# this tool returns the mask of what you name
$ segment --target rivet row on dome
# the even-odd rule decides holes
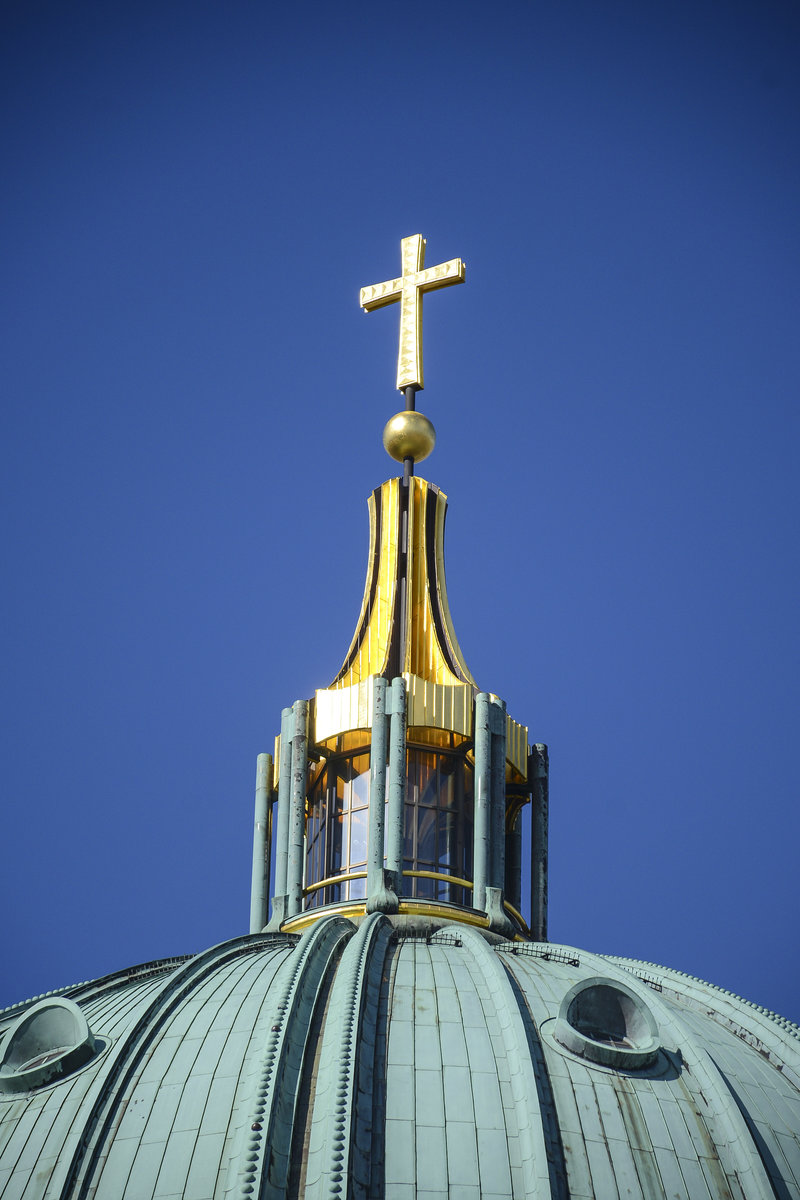
[[[352,926],[343,920],[334,918],[307,931],[280,970],[273,985],[275,990],[273,1014],[259,1065],[255,1069],[251,1085],[251,1100],[245,1107],[246,1114],[241,1120],[239,1141],[245,1140],[250,1151],[239,1170],[239,1193],[248,1197],[258,1181],[259,1196],[277,1198],[285,1195],[291,1168],[291,1149],[300,1072],[312,1018],[326,974],[344,942],[352,935]]]

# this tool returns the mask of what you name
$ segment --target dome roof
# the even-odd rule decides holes
[[[512,942],[461,923],[435,924],[372,913],[358,924],[329,912],[299,937],[282,933],[241,936],[192,958],[146,964],[5,1012],[0,1053],[0,1193],[4,1197],[213,1197],[288,1196],[439,1197],[622,1196],[800,1196],[800,1030],[721,990],[671,970],[547,943]],[[33,1058],[71,1048],[47,1045],[47,1027],[61,1042],[73,1027],[85,1050],[56,1075],[42,1080],[21,1045],[35,1008],[41,1033]],[[73,1019],[78,1008],[89,1030]]]
[[[351,646],[332,685],[284,709],[274,753],[257,756],[250,932],[192,957],[152,962],[22,1004],[0,1014],[0,1200],[338,1200],[498,1200],[534,1197],[689,1197],[693,1200],[800,1200],[800,1029],[719,989],[661,967],[597,955],[547,942],[548,752],[491,692],[479,692],[455,638],[444,583],[444,494],[413,474],[415,449],[403,447],[403,475],[374,490],[370,503],[370,549],[363,603]],[[406,397],[406,427],[422,384],[420,295],[465,277],[460,258],[423,270],[424,239],[418,234],[402,242],[403,276],[361,291],[367,309],[402,301],[398,385]],[[522,914],[523,873],[531,889],[528,919]]]

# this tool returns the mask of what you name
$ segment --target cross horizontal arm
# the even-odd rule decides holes
[[[403,286],[403,278],[398,278],[379,284],[360,289],[360,306],[367,311],[371,311],[387,305],[398,300],[402,294]]]
[[[429,291],[458,282],[463,282],[465,278],[465,265],[462,259],[458,258],[436,266],[420,271],[413,279],[417,287],[424,291]]]
[[[405,393],[409,387],[419,391],[424,387],[422,361],[422,303],[424,293],[465,281],[465,263],[459,258],[424,269],[425,241],[421,235],[417,234],[401,240],[402,277],[360,289],[360,306],[369,312],[399,301],[401,310],[397,381],[397,389]]]

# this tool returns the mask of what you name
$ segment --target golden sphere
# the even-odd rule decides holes
[[[412,458],[415,463],[422,461],[430,454],[434,447],[436,438],[434,427],[430,420],[418,411],[403,411],[394,415],[387,423],[383,432],[383,444],[388,454],[398,462],[402,462],[407,458]]]

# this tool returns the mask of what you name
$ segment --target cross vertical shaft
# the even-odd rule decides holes
[[[425,292],[463,282],[465,277],[465,263],[459,258],[425,269],[424,260],[426,241],[421,235],[414,235],[401,240],[402,277],[360,289],[360,304],[367,312],[400,301],[401,311],[397,379],[397,389],[404,392],[412,386],[416,391],[424,388],[422,348],[422,299]]]

